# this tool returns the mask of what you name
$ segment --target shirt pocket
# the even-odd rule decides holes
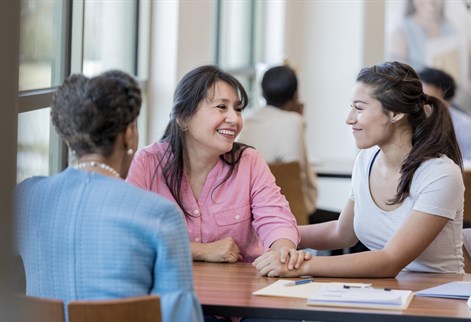
[[[237,225],[242,223],[247,224],[247,221],[251,221],[251,209],[249,204],[246,205],[234,207],[220,211],[214,213],[215,221],[217,225],[222,227],[225,226]]]

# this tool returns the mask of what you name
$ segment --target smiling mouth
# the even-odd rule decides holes
[[[218,133],[225,135],[234,137],[235,135],[235,131],[227,130],[217,130]]]

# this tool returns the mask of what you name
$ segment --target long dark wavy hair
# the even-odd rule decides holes
[[[181,189],[184,172],[184,156],[187,149],[185,141],[185,129],[182,129],[181,124],[186,124],[193,116],[197,111],[200,102],[208,98],[218,81],[222,81],[230,85],[236,92],[240,99],[241,107],[247,106],[248,102],[248,97],[246,92],[242,85],[236,78],[214,65],[205,65],[196,68],[187,73],[180,81],[175,89],[174,100],[169,122],[163,135],[160,142],[168,142],[168,148],[160,159],[158,165],[162,170],[164,180],[174,198],[186,216],[192,216],[183,206],[181,195]],[[243,151],[250,146],[234,142],[232,150],[220,156],[220,158],[225,164],[229,166],[229,171],[222,181],[217,185],[215,189],[230,178],[242,155]]]
[[[415,70],[407,64],[396,62],[388,62],[363,69],[359,72],[356,80],[371,88],[373,97],[381,103],[385,113],[389,111],[406,114],[409,125],[413,130],[412,147],[411,152],[401,165],[401,176],[396,195],[389,204],[396,204],[400,203],[409,196],[411,183],[415,172],[422,162],[443,155],[447,156],[463,169],[462,156],[457,141],[452,121],[447,108],[441,100],[435,97],[424,94],[421,82]],[[431,109],[430,113],[426,112],[424,105],[429,105]]]

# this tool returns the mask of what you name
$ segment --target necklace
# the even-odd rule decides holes
[[[89,161],[87,162],[82,162],[77,164],[76,168],[78,169],[82,169],[90,167],[97,167],[106,171],[107,171],[115,176],[115,177],[120,178],[120,176],[118,172],[113,168],[107,164],[101,162],[95,161]]]

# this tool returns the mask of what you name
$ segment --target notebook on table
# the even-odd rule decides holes
[[[353,287],[366,287],[371,286],[371,284],[355,283],[326,283],[314,282],[293,286],[288,286],[293,280],[280,279],[275,282],[257,291],[253,292],[253,295],[267,296],[286,297],[302,298],[307,299],[313,295],[319,290],[321,286],[326,284],[333,285],[337,285],[341,286],[346,285]]]
[[[372,288],[371,284],[355,283],[324,283],[314,282],[301,285],[291,286],[286,286],[289,280],[280,280],[253,293],[255,295],[305,298],[308,305],[350,307],[380,309],[395,309],[399,310],[407,308],[414,294],[411,290],[400,290],[380,289]]]
[[[389,309],[402,310],[408,307],[414,295],[413,291],[407,290],[382,289],[368,287],[366,288],[347,288],[330,285],[324,285],[312,296],[307,301],[308,305],[328,306],[349,307],[379,309]]]
[[[443,298],[460,299],[466,299],[470,298],[471,294],[471,282],[450,282],[433,287],[416,292],[416,296],[433,297]]]

